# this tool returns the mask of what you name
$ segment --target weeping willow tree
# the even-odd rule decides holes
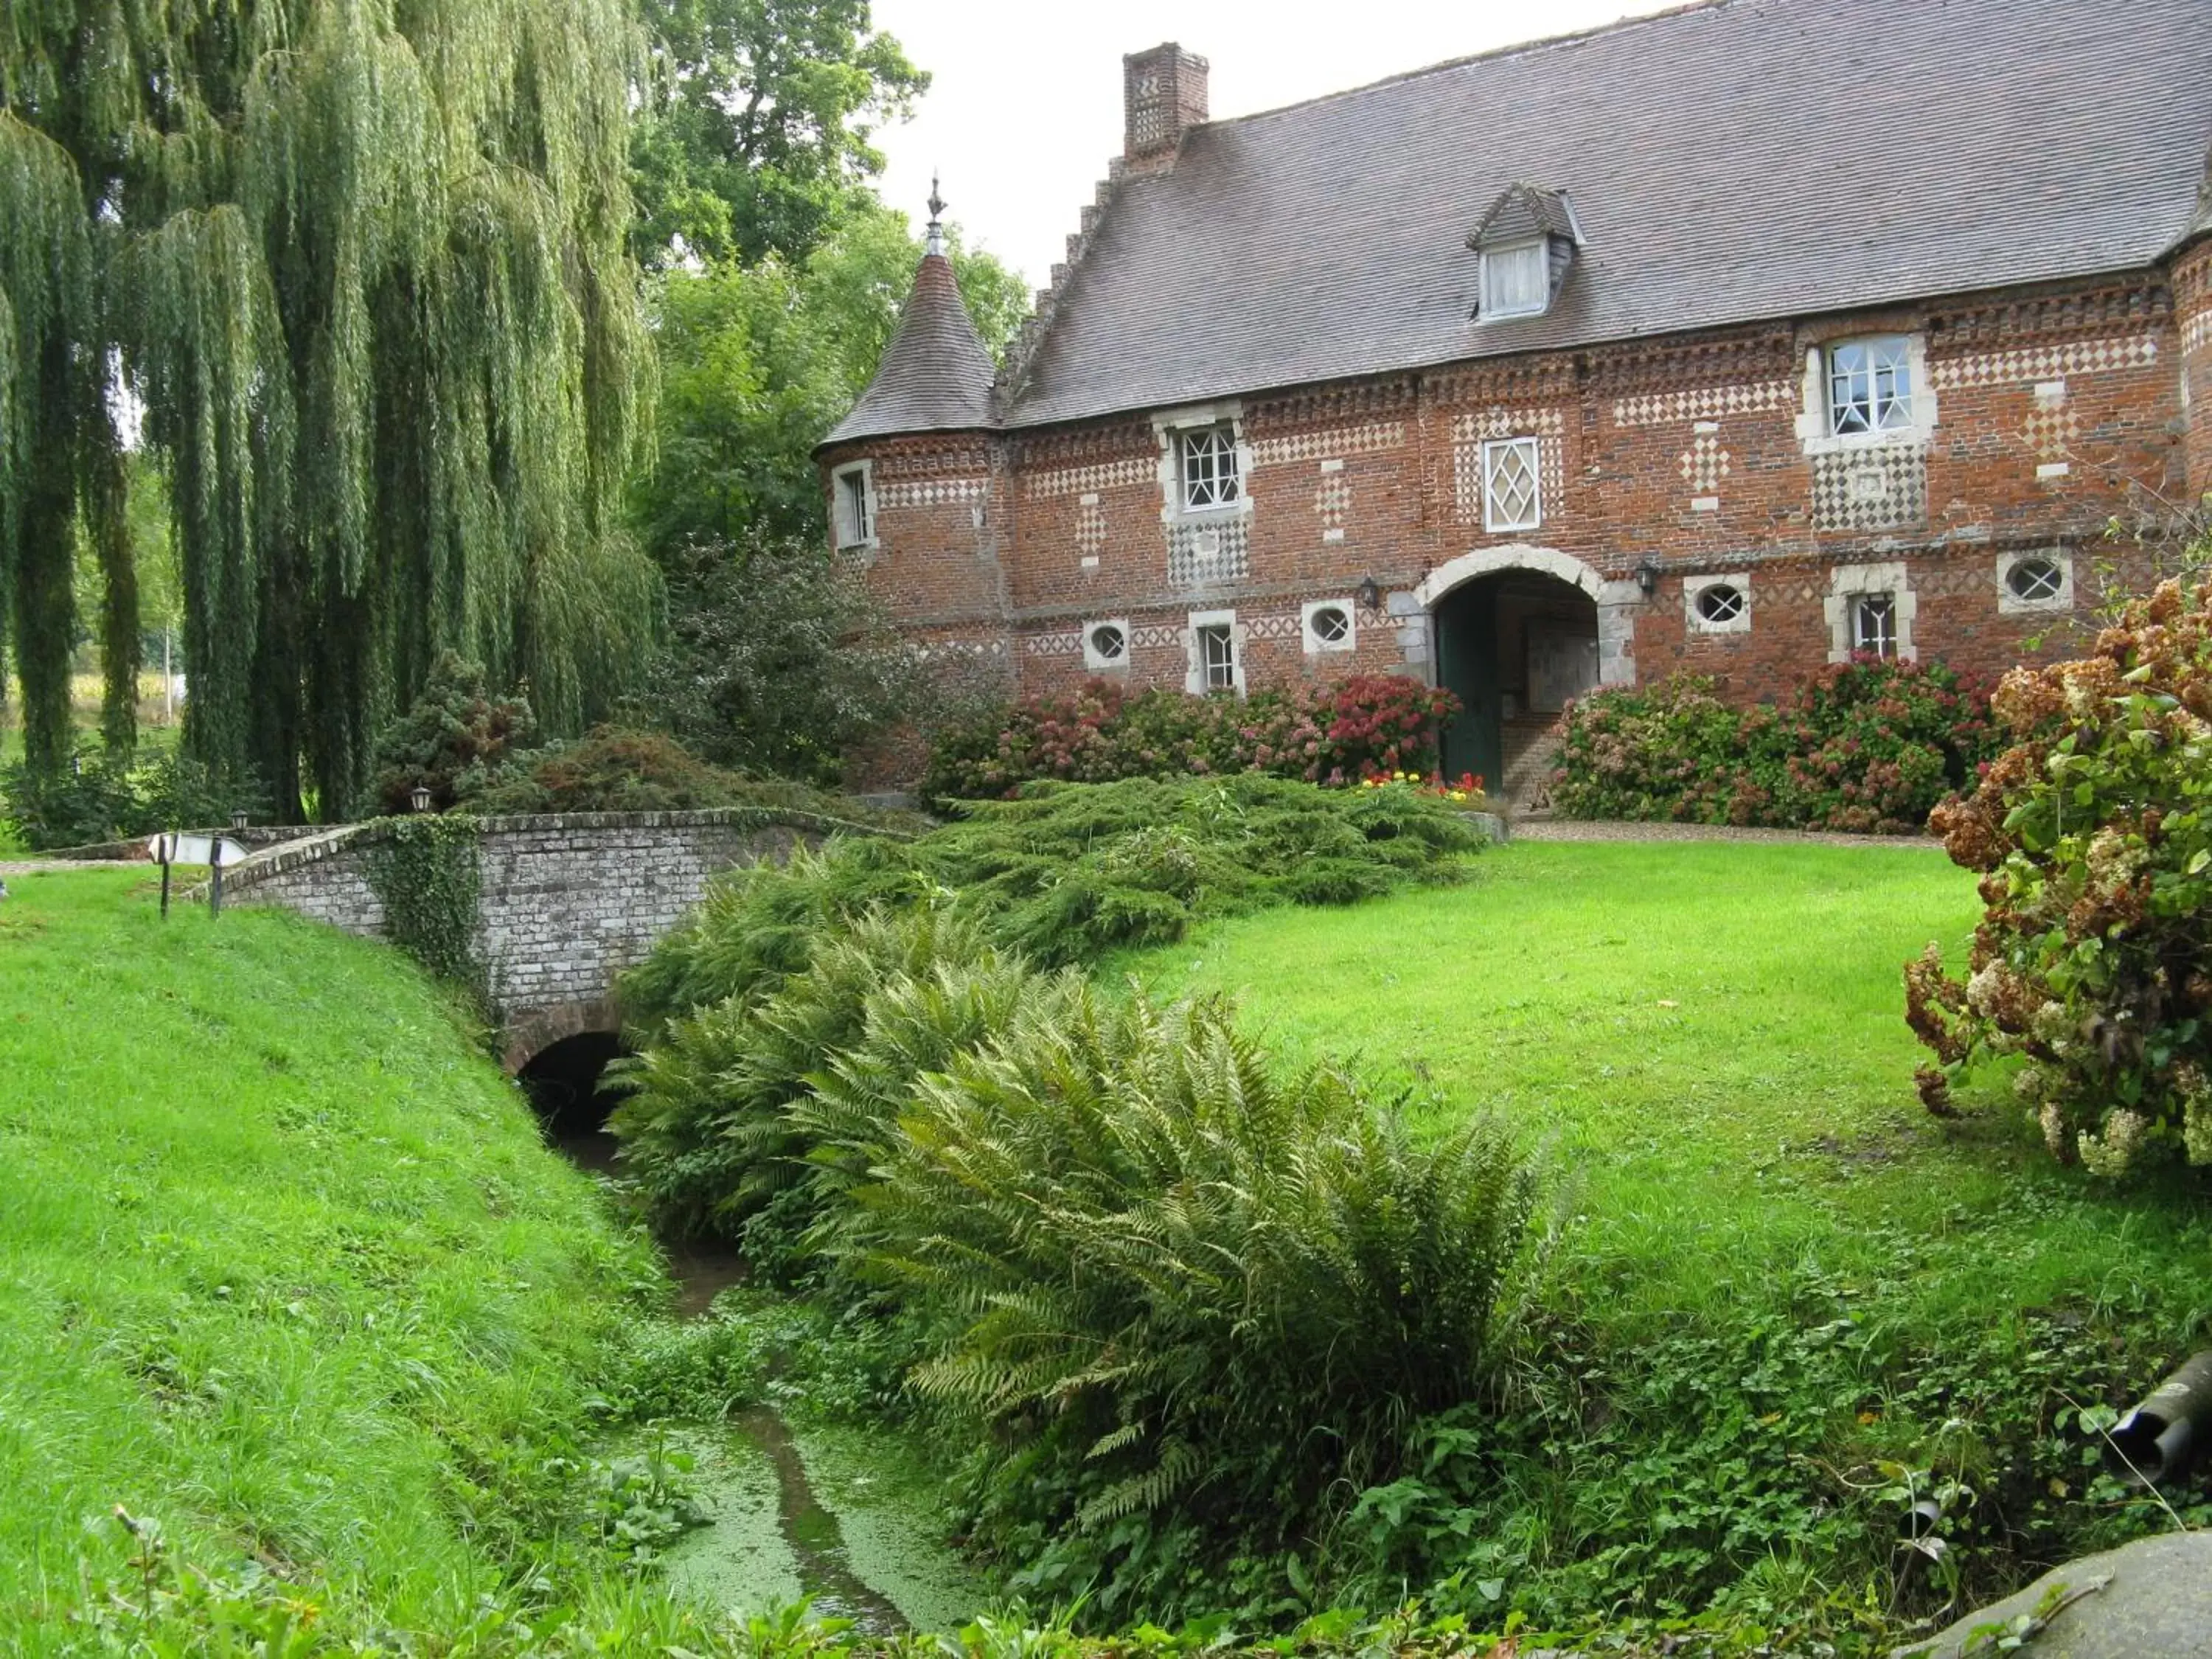
[[[27,761],[49,769],[68,762],[71,550],[81,538],[101,554],[107,740],[128,748],[140,639],[126,508],[125,446],[143,441],[165,469],[185,590],[188,751],[222,772],[258,771],[293,812],[311,787],[325,817],[362,804],[375,729],[417,689],[441,649],[454,647],[528,693],[549,727],[571,730],[602,710],[643,653],[658,597],[652,567],[623,537],[618,495],[635,450],[651,361],[627,255],[629,87],[640,60],[632,0],[3,0],[0,11],[0,628],[21,687]]]

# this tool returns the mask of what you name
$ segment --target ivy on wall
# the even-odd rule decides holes
[[[369,851],[368,877],[384,907],[389,938],[439,977],[479,990],[483,974],[472,946],[478,920],[481,877],[478,857],[481,820],[465,814],[437,814],[386,819],[385,834]]]

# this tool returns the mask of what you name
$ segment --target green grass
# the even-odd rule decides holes
[[[626,1298],[659,1277],[650,1255],[608,1222],[587,1179],[544,1152],[526,1104],[467,1038],[439,993],[398,956],[277,912],[179,909],[163,923],[137,872],[18,877],[0,915],[0,1648],[35,1653],[61,1639],[50,1613],[118,1569],[125,1555],[112,1507],[158,1516],[187,1559],[216,1563],[252,1555],[279,1571],[339,1580],[347,1598],[401,1626],[459,1620],[517,1554],[556,1553],[538,1534],[556,1489],[549,1459],[574,1450],[585,1398]]]
[[[1911,1073],[1924,1057],[1902,1022],[1901,965],[1934,939],[1958,960],[1978,912],[1972,877],[1927,850],[1705,843],[1523,843],[1484,856],[1468,885],[1339,909],[1280,909],[1212,927],[1178,946],[1120,962],[1161,994],[1226,989],[1291,1057],[1337,1056],[1413,1091],[1413,1112],[1433,1123],[1492,1109],[1550,1150],[1568,1197],[1568,1220],[1543,1298],[1551,1358],[1531,1359],[1537,1399],[1607,1428],[1564,1449],[1534,1430],[1498,1464],[1472,1534],[1519,1537],[1512,1561],[1567,1588],[1552,1605],[1603,1605],[1615,1586],[1663,1586],[1667,1528],[1696,1534],[1680,1570],[1713,1585],[1803,1546],[1808,1580],[1850,1595],[1893,1565],[1893,1521],[1874,1498],[1876,1459],[1965,1474],[1984,1500],[1954,1539],[1969,1586],[2001,1586],[2075,1548],[2165,1523],[2157,1512],[2088,1479],[2096,1449],[2064,1412],[2069,1401],[2120,1405],[2212,1330],[2212,1218],[2198,1175],[2177,1170],[2114,1186],[2056,1164],[1997,1076],[1961,1091],[1962,1121],[1940,1123],[1920,1108]],[[1803,1530],[1798,1516],[1856,1505],[1862,1520]],[[1751,1524],[1753,1488],[1776,1481],[1771,1520]]]

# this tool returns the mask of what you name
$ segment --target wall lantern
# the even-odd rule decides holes
[[[1379,611],[1382,605],[1382,594],[1378,585],[1373,577],[1370,576],[1363,580],[1356,592],[1357,602],[1360,608],[1370,613]]]
[[[1655,594],[1661,573],[1658,566],[1648,558],[1638,564],[1633,573],[1635,580],[1644,597],[1648,599]]]
[[[241,830],[248,827],[250,821],[250,814],[247,810],[241,808],[234,811],[231,816],[231,825],[234,829]]]
[[[418,813],[428,811],[431,804],[431,792],[427,786],[418,785],[411,791],[410,799],[413,811]]]

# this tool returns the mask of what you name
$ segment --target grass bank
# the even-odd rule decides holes
[[[1388,1557],[1416,1525],[1489,1541],[1467,1555],[1507,1597],[1532,1578],[1578,1606],[1626,1588],[1633,1601],[1763,1577],[1779,1603],[1850,1593],[1914,1565],[1917,1592],[1935,1575],[1894,1555],[1899,1502],[1951,1482],[1949,1571],[1968,1588],[2008,1581],[2062,1551],[2163,1522],[2094,1474],[2095,1445],[2074,1408],[2110,1407],[2194,1346],[2212,1318],[2199,1289],[2212,1274],[2203,1182],[2179,1173],[2113,1186],[2053,1165],[1997,1079],[1961,1096],[1966,1118],[1942,1124],[1921,1110],[1910,1079],[1921,1054],[1902,1021],[1901,965],[1932,938],[1960,952],[1978,912],[1970,876],[1922,849],[1738,844],[1522,844],[1480,860],[1465,887],[1398,895],[1347,910],[1285,908],[1211,926],[1179,945],[1121,962],[1161,994],[1228,989],[1288,1055],[1343,1057],[1412,1090],[1431,1123],[1493,1110],[1553,1150],[1571,1207],[1543,1316],[1554,1359],[1529,1382],[1528,1425],[1476,1447],[1487,1484],[1442,1479],[1365,1517],[1371,1542]]]
[[[651,1253],[607,1222],[586,1178],[545,1154],[526,1105],[452,1019],[439,993],[398,956],[276,912],[179,909],[163,923],[136,872],[18,877],[0,911],[0,1648],[33,1654],[60,1646],[87,1587],[121,1572],[128,1551],[112,1509],[158,1517],[184,1558],[210,1563],[252,1559],[283,1575],[334,1580],[341,1597],[399,1631],[463,1625],[483,1594],[535,1563],[560,1566],[567,1510],[561,1459],[575,1457],[584,1404],[626,1299],[660,1283]]]

